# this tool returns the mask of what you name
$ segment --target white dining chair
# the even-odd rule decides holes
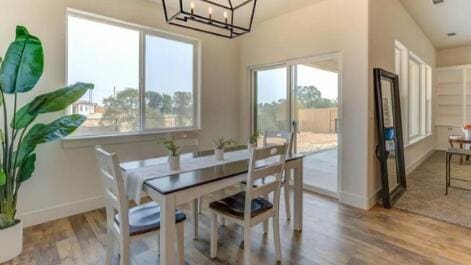
[[[111,265],[113,249],[113,244],[116,238],[119,244],[120,265],[130,265],[130,247],[131,241],[135,240],[146,234],[153,233],[157,235],[156,239],[159,243],[160,221],[160,208],[157,203],[153,202],[146,203],[129,209],[128,199],[125,193],[124,181],[119,164],[119,160],[116,154],[107,152],[99,146],[95,148],[101,176],[104,187],[104,193],[106,209],[107,227],[107,247],[105,261],[105,265]],[[178,260],[180,265],[184,265],[184,222],[186,218],[185,214],[176,210],[177,236],[177,246]]]
[[[251,246],[251,227],[268,221],[272,217],[276,259],[281,262],[281,247],[279,225],[279,208],[281,181],[281,177],[284,170],[287,144],[251,149],[250,152],[249,169],[246,180],[245,191],[236,194],[217,201],[211,202],[209,205],[211,212],[211,231],[210,254],[211,258],[215,258],[217,254],[218,216],[222,216],[227,219],[235,223],[242,225],[244,229],[244,265],[250,265],[251,256],[250,252]],[[255,186],[253,185],[256,181],[269,176],[274,176],[274,178],[269,178],[265,183]],[[273,201],[267,200],[273,192]]]
[[[270,146],[270,145],[283,143],[287,144],[287,154],[292,154],[294,145],[294,133],[285,131],[266,131],[263,137],[263,146]],[[291,171],[287,169],[284,173],[284,176],[282,180],[282,186],[284,190],[286,217],[289,221],[291,218],[291,214],[290,193]]]

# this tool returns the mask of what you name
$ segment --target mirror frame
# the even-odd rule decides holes
[[[377,129],[378,144],[376,148],[376,156],[379,160],[380,164],[382,187],[381,191],[383,203],[383,207],[387,208],[391,208],[394,204],[403,194],[407,190],[404,157],[404,151],[402,125],[401,112],[399,84],[399,77],[395,74],[379,68],[374,68],[374,80],[375,102]],[[384,123],[382,93],[382,80],[390,81],[392,86],[391,88],[392,104],[395,134],[395,142],[396,170],[398,186],[391,191],[389,187],[389,180],[387,160],[388,158],[384,134]]]

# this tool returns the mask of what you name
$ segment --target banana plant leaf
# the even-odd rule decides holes
[[[85,83],[77,83],[72,85],[37,97],[31,102],[25,105],[16,112],[15,119],[10,125],[12,128],[19,129],[24,128],[27,126],[40,114],[59,111],[64,109],[81,98],[89,89],[93,89],[94,85]]]
[[[34,153],[25,158],[21,165],[21,167],[19,171],[18,180],[21,182],[23,182],[27,180],[31,177],[33,172],[34,172],[35,168],[36,154]]]
[[[44,66],[44,59],[43,50],[41,42],[37,37],[30,35],[26,28],[19,25],[16,29],[16,39],[9,47],[0,68],[0,85],[2,88],[4,93],[21,93],[29,91],[35,86],[42,74]]]
[[[23,139],[18,149],[18,153],[16,161],[16,167],[22,164],[24,159],[32,153],[38,145],[44,143],[53,141],[64,138],[76,130],[86,119],[85,115],[74,114],[72,115],[64,116],[46,125],[41,123],[35,124],[28,132]]]

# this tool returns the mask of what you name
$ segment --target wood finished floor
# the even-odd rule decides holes
[[[395,209],[387,210],[377,207],[369,211],[365,211],[338,204],[336,201],[312,194],[305,193],[304,229],[302,233],[293,232],[284,218],[284,205],[281,205],[281,231],[283,264],[309,265],[322,264],[440,264],[471,264],[471,230]],[[99,265],[103,264],[105,233],[105,210],[98,210],[27,228],[24,232],[24,252],[20,257],[11,262],[4,264],[67,265],[72,264]],[[232,224],[219,228],[219,246],[217,259],[209,259],[209,220],[207,211],[200,216],[200,238],[197,242],[193,240],[192,220],[189,206],[182,209],[190,216],[185,226],[185,257],[188,264],[242,264],[243,252],[240,246],[242,235],[242,228]],[[275,258],[271,230],[268,236],[263,237],[261,226],[253,229],[253,241],[252,249],[253,264],[275,264]],[[148,237],[133,243],[131,250],[132,254],[132,264],[137,265],[158,264],[158,259],[155,253],[155,238]]]

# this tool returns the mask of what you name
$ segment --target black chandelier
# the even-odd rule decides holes
[[[164,10],[165,18],[168,24],[195,30],[223,37],[230,38],[238,37],[251,31],[257,2],[257,0],[162,0]]]

